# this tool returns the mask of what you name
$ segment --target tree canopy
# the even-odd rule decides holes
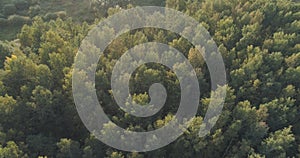
[[[196,72],[201,90],[198,112],[187,131],[174,142],[161,149],[143,153],[132,153],[116,150],[100,142],[84,126],[77,113],[72,94],[72,71],[74,67],[74,59],[82,41],[88,33],[100,20],[121,10],[139,4],[138,2],[116,1],[105,0],[101,6],[94,6],[95,21],[80,22],[67,18],[58,17],[47,19],[43,16],[32,16],[32,23],[22,23],[22,28],[14,41],[0,41],[0,158],[17,157],[25,158],[30,157],[46,157],[71,158],[76,157],[93,158],[100,157],[121,158],[166,157],[293,157],[300,156],[300,17],[300,2],[291,0],[186,0],[154,0],[150,2],[178,10],[194,18],[205,27],[216,42],[224,59],[228,80],[226,89],[227,94],[223,110],[216,124],[207,136],[200,138],[198,133],[210,101],[210,74],[203,57],[198,55],[194,46],[185,39],[170,31],[154,28],[146,28],[130,31],[120,36],[109,45],[98,63],[95,77],[97,94],[102,107],[111,120],[119,126],[134,131],[147,131],[159,128],[168,123],[177,110],[180,99],[180,85],[178,79],[172,70],[161,64],[144,64],[136,69],[130,80],[130,92],[133,97],[133,101],[140,104],[146,104],[150,100],[148,92],[150,86],[154,83],[162,83],[168,92],[168,97],[164,108],[151,118],[140,118],[130,115],[119,108],[114,100],[110,83],[112,70],[118,59],[129,49],[139,44],[153,41],[167,44],[181,51],[190,62]],[[6,6],[3,10],[8,15],[16,9],[29,9],[29,4],[34,4],[21,1],[12,6]],[[118,139],[110,137],[111,132],[117,132],[108,123],[103,131],[107,133],[108,139]],[[114,33],[114,29],[107,29],[107,34]],[[144,5],[150,3],[143,0]],[[33,13],[34,8],[30,7]]]

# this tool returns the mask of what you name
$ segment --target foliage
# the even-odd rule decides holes
[[[3,14],[7,16],[10,15],[14,14],[15,12],[16,14],[17,9],[14,4],[6,4],[8,5],[4,5],[3,10]]]
[[[118,59],[129,49],[142,43],[155,41],[167,44],[183,52],[194,68],[198,78],[201,90],[201,95],[197,116],[191,121],[190,126],[176,141],[163,148],[144,153],[130,153],[116,150],[103,144],[87,131],[77,114],[72,95],[72,75],[74,59],[81,42],[91,28],[96,25],[84,22],[80,23],[67,17],[69,13],[52,11],[48,13],[42,13],[41,5],[36,2],[30,2],[29,15],[33,17],[32,22],[26,17],[14,14],[7,19],[0,18],[0,27],[9,23],[21,25],[25,24],[14,41],[0,42],[0,157],[83,157],[87,158],[106,157],[119,158],[168,157],[296,157],[300,155],[299,145],[300,141],[300,80],[300,33],[300,3],[289,0],[254,0],[250,1],[242,0],[171,0],[161,1],[155,1],[157,5],[165,4],[167,7],[179,10],[193,17],[206,27],[217,44],[224,59],[228,76],[227,91],[227,96],[222,113],[217,123],[206,137],[198,137],[198,133],[210,101],[210,75],[204,59],[186,39],[166,30],[147,28],[134,30],[121,35],[108,46],[98,64],[95,77],[96,83],[95,88],[102,107],[111,120],[119,126],[135,131],[147,131],[159,128],[167,124],[176,112],[180,101],[180,85],[175,73],[163,65],[150,63],[142,65],[136,69],[130,80],[130,91],[133,97],[133,103],[147,104],[151,99],[148,94],[149,87],[154,83],[162,83],[169,94],[164,108],[151,118],[141,118],[135,117],[121,110],[116,104],[112,95],[110,81],[113,68]],[[94,17],[104,18],[126,8],[129,2],[109,1],[103,1],[103,5],[93,8],[95,14],[105,12]],[[108,123],[103,131],[109,137],[112,132],[117,132]],[[106,30],[105,34],[112,34],[116,31],[111,28]],[[9,8],[13,5],[4,5]],[[5,16],[12,14],[7,12]],[[19,4],[25,2],[20,0]],[[21,7],[15,3],[17,8]],[[124,142],[125,145],[131,142]]]

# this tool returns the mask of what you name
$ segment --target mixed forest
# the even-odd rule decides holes
[[[99,158],[103,157],[114,158],[183,158],[206,157],[210,158],[241,157],[257,158],[300,157],[300,2],[296,0],[158,0],[145,1],[107,0],[98,1],[76,0],[18,0],[12,1],[0,0],[0,158]],[[157,28],[146,28],[134,30],[121,35],[107,47],[97,66],[95,86],[99,100],[105,112],[113,122],[124,128],[136,131],[147,131],[163,127],[176,112],[180,99],[180,86],[177,78],[173,71],[160,64],[144,64],[137,69],[130,80],[130,88],[134,101],[146,105],[149,101],[148,89],[151,84],[161,82],[166,88],[169,94],[165,106],[158,114],[150,118],[140,118],[129,115],[118,107],[111,92],[110,80],[113,67],[124,52],[138,44],[155,41],[167,44],[182,52],[195,69],[201,90],[201,97],[197,115],[183,135],[174,142],[160,149],[144,153],[126,152],[114,149],[100,142],[84,126],[77,112],[72,93],[72,75],[75,57],[82,41],[93,27],[106,18],[122,10],[134,7],[139,5],[153,5],[167,7],[180,11],[194,18],[206,28],[216,43],[225,62],[227,78],[227,94],[223,110],[216,124],[207,136],[199,138],[198,133],[210,101],[211,86],[209,71],[203,58],[197,54],[192,44],[177,34]]]

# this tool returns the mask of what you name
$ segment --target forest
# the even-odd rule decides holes
[[[227,158],[232,157],[269,158],[300,157],[300,1],[296,0],[133,0],[47,0],[0,0],[0,158],[157,158]],[[124,52],[141,43],[156,42],[167,44],[183,53],[195,70],[201,90],[197,114],[184,134],[167,146],[156,150],[145,152],[127,152],[115,149],[99,141],[84,125],[77,112],[72,93],[72,74],[74,67],[74,61],[82,41],[98,23],[119,12],[138,6],[157,6],[171,8],[192,17],[206,28],[216,44],[225,64],[227,80],[226,87],[226,97],[223,109],[219,118],[209,134],[203,137],[197,136],[209,104],[211,91],[210,73],[203,57],[198,55],[193,45],[186,39],[173,32],[156,28],[145,28],[133,30],[121,35],[109,45],[98,63],[95,78],[96,83],[94,87],[102,107],[112,122],[125,129],[140,132],[158,129],[167,124],[178,109],[180,98],[180,85],[174,72],[162,65],[153,63],[143,65],[136,69],[130,80],[130,92],[137,103],[146,104],[150,101],[148,90],[153,83],[162,83],[166,88],[168,97],[162,110],[152,117],[141,118],[130,115],[118,107],[111,90],[111,80],[113,68]],[[107,125],[105,131],[108,138],[114,129]],[[107,34],[115,32],[111,28]]]

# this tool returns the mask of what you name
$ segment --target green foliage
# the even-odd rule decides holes
[[[3,14],[6,16],[8,16],[16,13],[17,9],[14,4],[7,4],[3,6]]]
[[[29,24],[31,21],[32,20],[28,17],[16,15],[12,15],[8,17],[8,20],[9,24],[14,25],[18,25]]]
[[[268,110],[269,115],[267,121],[267,122],[273,131],[289,125],[289,123],[294,121],[295,119],[296,121],[297,110],[297,106],[294,105],[295,101],[290,98],[284,99],[280,98],[282,99],[277,99],[270,102],[260,106],[266,106]]]
[[[294,136],[291,132],[291,127],[290,127],[279,130],[273,133],[267,138],[262,142],[262,149],[261,147],[262,152],[267,156],[265,157],[287,157],[291,154],[289,150],[293,145],[295,140]]]
[[[186,39],[166,30],[148,28],[133,30],[120,36],[108,46],[98,64],[95,77],[96,86],[86,82],[86,86],[95,87],[101,106],[114,123],[124,128],[140,132],[153,130],[163,127],[175,116],[180,100],[180,84],[174,72],[162,65],[152,63],[141,65],[130,78],[130,92],[133,97],[133,102],[145,105],[151,100],[148,94],[149,87],[154,83],[162,83],[166,88],[168,95],[164,108],[151,118],[137,118],[121,110],[114,101],[110,86],[111,73],[116,62],[128,49],[140,44],[153,41],[168,44],[182,52],[194,68],[198,78],[201,90],[201,95],[197,117],[190,121],[190,126],[176,141],[163,148],[144,153],[131,153],[114,150],[100,142],[86,130],[77,113],[72,96],[72,75],[74,59],[82,40],[94,25],[71,20],[68,16],[74,12],[54,10],[43,10],[44,4],[55,4],[59,1],[44,2],[17,0],[13,6],[7,2],[3,3],[4,17],[0,18],[0,25],[3,30],[11,25],[24,25],[14,41],[0,42],[0,158],[21,157],[59,157],[63,158],[74,157],[94,158],[103,157],[121,158],[164,157],[180,158],[187,157],[299,157],[300,131],[299,115],[300,95],[300,42],[299,30],[300,4],[289,0],[272,1],[268,0],[255,0],[251,1],[241,0],[179,0],[132,1],[133,4],[147,4],[152,3],[156,5],[164,4],[168,7],[179,10],[193,17],[206,27],[217,44],[225,62],[228,79],[227,85],[219,88],[226,88],[227,96],[221,116],[214,127],[206,137],[197,137],[209,104],[211,100],[210,84],[210,75],[204,59]],[[132,5],[128,6],[128,1],[109,1],[101,1],[104,5],[92,5],[93,15],[102,19]],[[102,131],[110,140],[123,138],[112,137],[112,132],[118,132],[111,123],[107,123]],[[22,15],[28,10],[29,17],[36,17],[32,19],[25,16],[10,15],[22,11]],[[107,28],[103,35],[108,34],[114,34],[115,30],[111,28]],[[92,15],[90,13],[82,13],[81,18]],[[181,70],[181,65],[177,64],[174,68]],[[95,56],[84,56],[83,58],[95,58]],[[216,118],[212,118],[209,122],[214,122]],[[129,145],[129,141],[121,145]],[[71,1],[77,4],[80,1]]]
[[[68,14],[64,11],[58,11],[60,12],[48,13],[42,18],[46,21],[55,20],[58,18],[62,19],[66,19],[67,15]]]
[[[29,13],[30,17],[34,17],[40,14],[41,10],[41,9],[40,5],[33,5],[35,6],[30,6],[29,11]]]
[[[24,153],[21,151],[16,143],[12,141],[6,143],[8,144],[3,148],[4,147],[0,147],[0,158],[7,158],[9,157],[20,158],[18,157],[22,158],[26,158],[27,156],[22,154]]]
[[[25,0],[15,0],[14,3],[15,7],[19,10],[24,10],[29,8],[29,3]]]
[[[2,26],[2,27],[7,25],[8,24],[8,20],[4,18],[0,18],[0,26]]]
[[[0,68],[3,68],[4,66],[4,62],[6,59],[6,57],[10,56],[12,52],[13,51],[11,46],[6,42],[4,42],[0,41],[0,54],[1,52],[0,61]]]
[[[59,151],[56,157],[59,158],[77,158],[81,157],[81,152],[79,147],[79,143],[78,142],[67,139],[61,139],[60,142],[57,143],[57,147],[59,148]]]
[[[53,138],[46,137],[41,135],[29,135],[26,139],[27,145],[28,143],[28,148],[30,152],[30,156],[32,157],[36,157],[46,155],[50,157],[51,156],[55,156],[53,155],[56,148],[55,143]]]

